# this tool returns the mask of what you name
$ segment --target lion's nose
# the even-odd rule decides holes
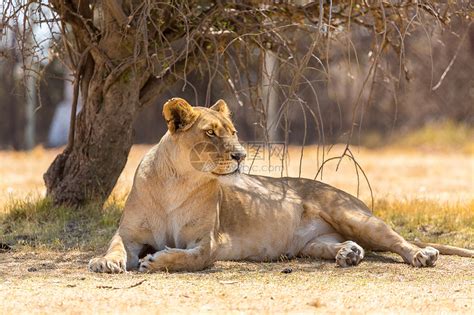
[[[235,160],[240,163],[240,162],[244,160],[246,156],[246,153],[244,152],[242,152],[238,151],[240,152],[235,152],[231,153],[231,158]]]

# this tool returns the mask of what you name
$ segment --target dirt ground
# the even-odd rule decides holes
[[[424,314],[451,313],[474,314],[474,259],[442,256],[434,268],[416,269],[402,263],[397,255],[372,253],[358,266],[353,268],[338,268],[330,261],[295,260],[276,263],[219,262],[212,268],[203,272],[169,274],[165,273],[149,274],[130,273],[118,275],[91,274],[86,269],[87,261],[99,252],[59,252],[44,250],[29,252],[25,250],[0,254],[0,314],[25,313],[141,313],[145,311],[153,313],[291,313],[419,313]],[[393,150],[361,150],[355,153],[370,180],[376,198],[422,198],[452,202],[472,200],[474,193],[474,158],[466,154],[446,153],[404,152]],[[11,199],[43,195],[42,174],[59,151],[38,149],[30,153],[0,152],[0,208]],[[344,162],[339,172],[334,172],[336,162],[328,165],[323,180],[356,195],[357,183],[352,163]],[[126,168],[118,182],[114,195],[120,199],[129,191],[135,169],[141,157],[150,147],[137,145],[132,151]],[[309,158],[316,152],[316,148],[308,148],[303,159],[302,175],[313,178],[317,170],[317,162]],[[292,148],[289,175],[298,175],[298,151]],[[271,172],[264,171],[265,162],[257,161],[253,172],[279,176],[279,170]],[[361,183],[361,197],[366,200],[370,194],[366,185]],[[292,273],[281,273],[286,268],[291,268]],[[341,148],[335,147],[332,152],[341,153]]]
[[[0,314],[25,313],[86,313],[137,313],[150,312],[154,314],[165,313],[284,313],[288,312],[305,313],[349,313],[353,314],[414,313],[426,314],[457,313],[468,314],[474,310],[474,279],[472,259],[443,256],[435,268],[416,269],[401,263],[400,259],[390,254],[372,254],[356,268],[336,268],[334,263],[323,261],[297,260],[277,263],[219,262],[212,268],[203,272],[170,274],[163,273],[151,274],[141,274],[134,272],[118,275],[93,274],[86,271],[85,266],[92,253],[75,252],[63,254],[47,252],[33,253],[0,254],[0,277]],[[281,273],[291,267],[292,273]]]

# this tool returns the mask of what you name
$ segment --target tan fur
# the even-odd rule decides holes
[[[153,149],[144,157],[137,170],[131,192],[127,200],[119,227],[105,256],[92,259],[89,264],[89,269],[96,272],[108,272],[113,273],[136,269],[147,272],[156,270],[179,271],[192,271],[204,269],[217,260],[243,260],[268,261],[286,257],[304,256],[335,260],[340,267],[356,265],[364,258],[364,249],[390,251],[400,254],[405,262],[417,267],[434,266],[438,257],[437,245],[442,251],[447,248],[436,244],[421,248],[405,240],[381,220],[373,216],[367,207],[359,199],[323,183],[303,178],[272,178],[261,176],[250,176],[238,172],[241,160],[245,157],[245,151],[239,143],[225,102],[220,100],[212,108],[192,107],[183,99],[173,98],[165,104],[163,112],[169,131]],[[450,253],[472,255],[473,251],[449,247]],[[145,247],[152,247],[155,252],[139,259]]]

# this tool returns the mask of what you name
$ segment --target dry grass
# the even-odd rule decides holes
[[[45,198],[34,201],[15,201],[7,204],[7,211],[0,216],[0,243],[12,245],[18,251],[34,249],[39,250],[75,250],[103,252],[106,248],[107,244],[117,227],[123,206],[123,200],[111,200],[101,209],[93,204],[77,209],[66,207],[53,207],[49,199]],[[408,239],[413,240],[417,238],[427,242],[439,242],[461,247],[474,247],[474,201],[453,203],[424,200],[412,200],[398,201],[383,199],[377,199],[375,203],[375,214],[380,217]]]
[[[404,150],[412,150],[430,152],[450,152],[455,151],[467,154],[474,154],[474,142],[471,140],[474,139],[474,127],[469,125],[456,123],[448,120],[449,121],[435,122],[427,123],[424,127],[415,131],[411,130],[404,132],[399,131],[391,136],[390,143],[390,148],[398,148]],[[387,146],[387,139],[383,137],[380,133],[373,132],[369,132],[362,135],[360,141],[364,146],[372,148],[382,148]]]
[[[436,268],[416,269],[401,263],[401,258],[391,254],[370,254],[359,267],[346,269],[336,268],[333,262],[301,259],[274,263],[218,262],[212,269],[199,273],[159,274],[147,275],[132,273],[115,276],[86,273],[85,267],[89,258],[102,252],[116,227],[125,197],[130,188],[134,171],[142,155],[148,150],[149,146],[135,146],[111,198],[102,211],[92,204],[80,211],[66,207],[54,208],[48,200],[42,197],[43,185],[41,176],[59,150],[46,150],[39,148],[30,153],[0,152],[0,242],[14,245],[15,251],[0,254],[0,299],[5,302],[0,305],[0,313],[102,313],[175,312],[264,313],[287,312],[310,313],[316,312],[335,313],[467,313],[474,308],[474,276],[472,259],[442,256]],[[474,247],[474,157],[462,148],[456,151],[416,149],[398,146],[386,148],[353,150],[371,181],[375,198],[375,213],[409,239],[415,238],[461,246]],[[341,164],[339,172],[333,171],[337,162],[328,163],[324,173],[323,181],[355,194],[358,186],[353,165],[348,160]],[[302,168],[302,176],[313,178],[318,168],[315,156],[316,146],[305,149]],[[290,148],[289,176],[298,176],[299,149]],[[257,161],[253,172],[279,177],[279,171],[267,172],[262,170],[267,161]],[[370,203],[370,194],[366,184],[360,182],[360,198]],[[340,154],[344,147],[336,145],[330,152],[334,155]],[[289,274],[280,273],[285,267],[291,267],[293,272]]]
[[[427,242],[442,243],[456,246],[474,248],[474,200],[463,202],[456,202],[425,200],[394,200],[380,199],[375,202],[375,209],[374,213],[388,223],[398,232],[406,238],[410,240],[419,239]]]
[[[445,152],[454,150],[469,154],[474,154],[474,128],[468,125],[458,124],[451,121],[447,121],[440,123],[430,123],[415,132],[406,133],[397,138],[392,145],[404,148],[415,148],[427,151],[443,151]]]
[[[110,202],[102,209],[93,203],[79,209],[68,207],[54,207],[49,199],[45,198],[34,201],[25,200],[12,202],[7,205],[7,211],[0,216],[0,242],[14,246],[16,250],[43,249],[50,249],[62,251],[67,250],[90,250],[105,247],[117,227],[122,210],[124,204],[116,202]]]

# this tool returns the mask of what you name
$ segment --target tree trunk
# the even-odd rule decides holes
[[[96,66],[90,79],[86,93],[82,111],[78,114],[73,148],[67,147],[64,152],[58,155],[44,175],[48,195],[52,197],[55,204],[63,204],[80,205],[90,201],[104,202],[111,192],[126,162],[132,144],[133,122],[140,108],[139,104],[140,90],[147,76],[142,69],[131,67],[125,71],[104,92],[108,69],[104,66]]]
[[[161,90],[157,85],[170,83],[151,77],[150,64],[146,62],[144,43],[137,38],[144,29],[129,28],[125,27],[122,9],[115,1],[107,1],[96,7],[97,13],[95,17],[88,1],[51,1],[64,20],[70,23],[74,36],[73,44],[77,52],[75,59],[70,53],[70,60],[76,72],[77,85],[74,90],[76,102],[79,89],[82,93],[83,107],[77,117],[73,116],[75,123],[70,132],[74,131],[64,151],[57,156],[44,175],[47,193],[53,200],[55,204],[65,204],[78,206],[90,201],[103,203],[112,191],[120,174],[126,163],[133,139],[133,123],[142,106],[150,103]]]

